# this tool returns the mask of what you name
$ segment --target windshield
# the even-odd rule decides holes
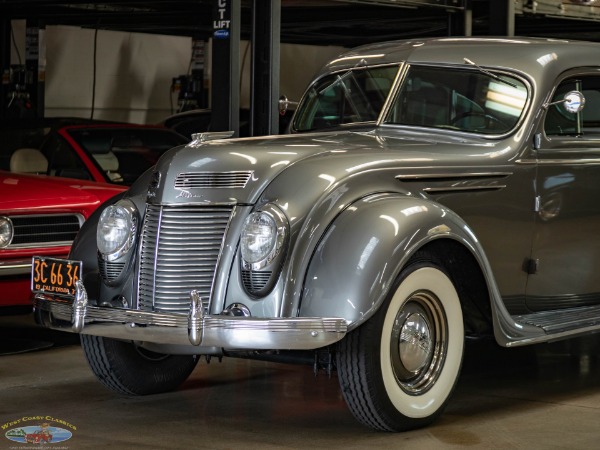
[[[358,68],[342,73],[328,75],[318,80],[307,92],[303,98],[294,117],[293,128],[297,131],[311,131],[325,129],[347,124],[376,121],[383,106],[398,71],[397,65],[371,68]]]
[[[491,74],[478,70],[472,70],[411,66],[396,98],[384,123],[451,129],[465,132],[491,134],[503,134],[513,129],[523,112],[527,98],[527,89],[524,83],[517,78],[500,73]]]
[[[97,128],[73,129],[68,132],[74,140],[91,155],[103,170],[107,173],[110,180],[114,182],[130,185],[145,171],[156,163],[160,156],[168,150],[182,144],[187,143],[187,139],[167,129],[135,127],[119,127],[115,128]]]

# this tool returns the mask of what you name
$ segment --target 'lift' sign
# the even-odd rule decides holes
[[[231,21],[231,0],[215,0],[215,4],[213,26],[213,35],[215,39],[225,39],[229,38],[230,32],[229,32]]]

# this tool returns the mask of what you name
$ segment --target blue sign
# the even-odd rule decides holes
[[[230,33],[228,29],[220,29],[214,31],[214,38],[217,39],[228,39],[230,35]]]

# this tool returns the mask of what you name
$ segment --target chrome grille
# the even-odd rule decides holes
[[[68,245],[72,243],[83,222],[83,217],[76,214],[61,214],[59,215],[12,216],[10,218],[13,225],[14,235],[9,248]]]
[[[175,188],[179,189],[224,188],[244,188],[247,184],[252,174],[252,171],[233,171],[231,172],[185,172],[178,175],[175,181]]]
[[[250,293],[255,294],[263,290],[267,285],[270,280],[272,275],[272,271],[256,271],[242,270],[242,281],[246,290]]]
[[[121,263],[111,262],[106,261],[101,257],[99,255],[98,259],[99,271],[103,279],[109,281],[113,281],[119,277],[125,267],[125,263]]]
[[[202,298],[204,310],[208,310],[215,271],[223,240],[232,211],[232,207],[202,207],[158,206],[148,205],[142,231],[142,241],[138,279],[139,308],[143,310],[188,314],[191,290],[197,290]]]

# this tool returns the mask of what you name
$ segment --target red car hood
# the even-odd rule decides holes
[[[21,211],[31,213],[38,211],[79,211],[86,217],[99,205],[111,197],[125,190],[125,187],[81,180],[47,176],[17,174],[4,171],[0,171],[0,211],[17,213]]]

